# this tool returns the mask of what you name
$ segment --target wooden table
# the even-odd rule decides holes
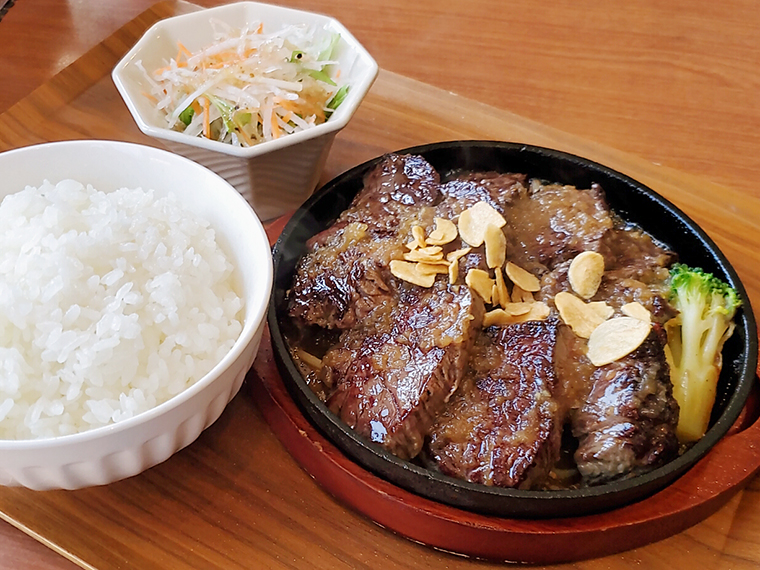
[[[716,202],[735,212],[742,235],[732,240],[714,235],[737,268],[756,306],[760,304],[760,280],[756,263],[760,242],[756,221],[760,213],[760,100],[756,95],[760,84],[760,12],[750,0],[676,2],[664,3],[653,0],[621,4],[590,0],[562,1],[549,4],[530,0],[509,2],[421,0],[415,3],[390,0],[380,3],[363,0],[288,0],[282,4],[327,13],[340,19],[374,55],[382,68],[537,122],[525,122],[525,132],[581,148],[613,161],[632,156],[638,171],[659,179],[714,188]],[[273,553],[251,562],[251,567],[299,568],[330,567],[330,561],[341,560],[344,567],[404,567],[399,552],[415,559],[409,567],[435,566],[456,568],[485,567],[411,544],[338,507],[300,471],[271,433],[262,435],[261,450],[284,475],[265,481],[275,495],[279,485],[298,485],[293,501],[282,506],[280,526],[267,532]],[[102,1],[18,0],[0,22],[0,115],[152,4],[154,0]],[[566,566],[572,568],[678,567],[680,562],[718,570],[757,567],[760,561],[760,478],[710,518],[677,536],[630,552]],[[4,522],[0,526],[0,568],[75,569],[75,564]],[[350,523],[335,525],[335,532],[354,532],[358,552],[324,552],[313,524],[329,510],[343,514]],[[700,203],[689,203],[687,187],[678,204],[704,223],[710,214]],[[262,422],[256,408],[234,401],[236,417]],[[334,174],[349,165],[338,144],[327,170]],[[462,117],[452,103],[447,115],[462,133]],[[304,530],[295,540],[287,525],[297,525]],[[428,94],[416,84],[409,83],[409,93]],[[483,125],[490,108],[476,107]],[[201,6],[215,5],[213,0],[195,0]]]

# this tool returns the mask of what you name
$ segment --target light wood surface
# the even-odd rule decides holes
[[[622,5],[588,1],[555,3],[519,2],[371,2],[320,1],[283,3],[336,15],[374,55],[384,70],[355,120],[337,139],[324,179],[379,153],[413,144],[456,138],[492,138],[548,145],[582,154],[634,176],[670,198],[703,225],[736,266],[756,306],[760,306],[760,237],[757,230],[760,202],[757,180],[760,169],[760,108],[755,95],[760,79],[760,13],[752,2],[644,2]],[[104,488],[68,493],[0,492],[0,508],[9,519],[29,521],[46,546],[4,523],[0,525],[0,568],[76,568],[74,564],[47,547],[66,544],[67,555],[98,568],[356,568],[491,567],[432,551],[391,535],[335,502],[301,471],[267,427],[252,401],[242,391],[221,419],[192,447],[142,476]],[[18,2],[0,23],[0,149],[48,140],[90,137],[145,141],[130,120],[107,74],[146,20],[122,27],[153,2],[29,0]],[[758,480],[709,519],[675,537],[626,553],[567,566],[590,569],[642,567],[753,568],[760,564],[760,484]],[[231,463],[247,468],[221,472],[218,465]],[[193,473],[185,483],[172,480],[179,473]],[[114,524],[114,505],[127,524]],[[221,529],[232,521],[234,531]]]

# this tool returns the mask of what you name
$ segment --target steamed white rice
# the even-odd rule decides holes
[[[158,405],[194,384],[222,359],[242,332],[242,300],[234,290],[233,268],[220,247],[209,224],[185,209],[174,195],[157,198],[152,190],[126,189],[105,193],[68,179],[54,186],[47,181],[39,188],[29,188],[5,198],[0,206],[0,439],[30,439],[72,434],[127,419]]]

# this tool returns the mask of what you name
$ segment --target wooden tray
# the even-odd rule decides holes
[[[392,528],[408,535],[441,546],[447,533],[462,532],[462,551],[502,558],[487,542],[508,539],[523,546],[511,558],[545,560],[547,525],[554,524],[554,533],[567,533],[568,520],[541,523],[466,519],[434,505],[424,505],[364,475],[318,440],[287,407],[293,403],[277,392],[275,377],[261,372],[267,356],[264,349],[255,366],[262,381],[250,374],[246,388],[233,400],[221,418],[192,445],[160,465],[139,476],[107,486],[77,491],[34,492],[17,488],[0,488],[0,516],[85,568],[159,569],[210,568],[353,568],[414,569],[434,566],[455,569],[500,567],[439,552],[393,534],[337,501],[314,482],[297,464],[276,437],[281,437],[300,460],[293,436],[298,432],[302,446],[320,446],[335,468],[322,483],[359,512],[356,498],[370,493],[387,513],[404,513]],[[558,148],[594,159],[637,178],[679,205],[709,232],[736,267],[757,306],[760,301],[760,238],[755,230],[760,201],[694,177],[668,169],[383,70],[349,127],[336,138],[322,181],[383,152],[418,144],[452,139],[479,138],[519,141]],[[148,27],[157,20],[195,7],[177,2],[159,2],[0,116],[0,150],[53,140],[97,138],[156,144],[137,130],[110,79],[110,70]],[[677,566],[724,568],[744,559],[749,567],[760,560],[752,533],[760,528],[760,484],[753,480],[749,492],[740,495],[708,519],[668,539],[641,548],[562,568],[607,569],[641,565],[656,569]],[[699,501],[681,494],[689,516],[676,520],[674,503],[653,502],[647,523],[642,517],[627,528],[639,538],[625,541],[625,549],[677,532],[713,512],[746,482],[758,468],[756,423],[747,430],[730,438],[690,473]],[[616,542],[627,539],[625,528],[600,528],[594,546],[569,543],[575,548],[552,560],[601,555],[619,550]],[[381,524],[392,525],[387,515],[376,515]],[[722,461],[725,474],[716,475],[716,465]],[[702,473],[710,473],[711,480],[699,480]],[[266,413],[270,427],[256,404]]]

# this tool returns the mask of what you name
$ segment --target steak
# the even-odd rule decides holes
[[[400,259],[404,251],[413,225],[433,226],[434,206],[440,199],[439,176],[422,157],[389,155],[365,176],[364,188],[333,225],[309,240],[306,253],[298,263],[289,298],[289,314],[307,324],[336,329],[349,329],[364,320],[374,318],[373,313],[378,309],[382,312],[392,306],[397,295],[388,267],[391,259]]]
[[[553,319],[545,321],[531,321],[503,327],[490,327],[479,336],[470,359],[468,378],[432,430],[427,451],[429,459],[445,474],[472,482],[501,487],[529,487],[544,479],[559,455],[563,420],[560,408],[554,397],[556,378],[554,370],[554,350],[558,329],[558,321]]]
[[[327,405],[342,420],[359,434],[383,446],[398,457],[409,459],[418,454],[433,422],[462,380],[473,339],[482,322],[483,302],[466,287],[451,288],[440,278],[431,289],[405,284],[399,285],[399,302],[388,315],[365,326],[345,331],[336,346],[329,350],[322,360],[321,380],[328,392]]]
[[[675,315],[675,311],[666,298],[668,268],[675,260],[675,253],[654,242],[651,237],[637,228],[623,225],[616,221],[616,226],[605,234],[600,244],[600,253],[604,256],[605,270],[600,287],[590,301],[604,301],[614,309],[618,310],[627,303],[638,302],[648,309],[654,321],[664,323]],[[553,298],[559,291],[571,291],[567,273],[571,261],[565,261],[556,265],[553,270],[543,275],[541,281],[541,290],[536,297],[553,307]]]
[[[678,456],[678,441],[675,434],[680,409],[672,394],[672,386],[663,349],[666,341],[662,326],[654,325],[651,334],[638,349],[624,358],[596,369],[591,377],[592,387],[586,402],[572,418],[572,434],[579,439],[579,446],[575,454],[576,465],[587,484],[597,484],[634,476],[655,468]]]
[[[514,201],[506,211],[507,224],[505,228],[508,256],[511,261],[537,275],[542,275],[560,263],[570,260],[585,250],[598,251],[606,234],[613,226],[613,220],[601,188],[594,184],[590,190],[579,190],[574,187],[554,184],[542,185],[532,179],[530,193]]]
[[[437,207],[437,215],[449,219],[453,219],[466,209],[481,201],[486,202],[503,215],[505,211],[514,201],[527,196],[526,177],[521,174],[504,174],[492,172],[485,173],[469,173],[448,181],[439,187],[443,198]]]

